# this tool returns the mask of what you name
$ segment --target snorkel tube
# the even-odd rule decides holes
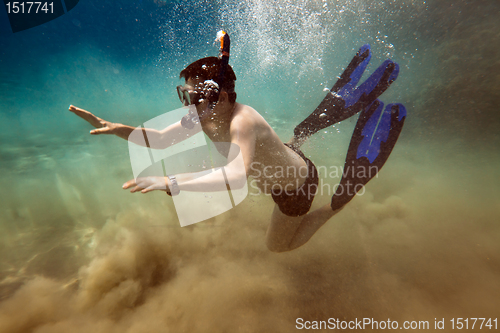
[[[225,31],[221,30],[217,33],[216,42],[220,41],[219,57],[220,61],[220,65],[219,72],[215,80],[207,80],[202,84],[200,88],[201,92],[200,97],[201,100],[207,99],[209,103],[207,111],[206,109],[201,117],[204,117],[212,112],[219,99],[220,93],[224,86],[225,82],[225,74],[228,66],[230,45],[230,39],[228,34]]]
[[[219,73],[218,77],[216,82],[217,82],[221,90],[225,82],[224,81],[226,70],[227,70],[230,53],[230,40],[229,35],[224,31],[222,30],[217,33],[216,41],[220,41],[219,59],[221,59]]]
[[[221,29],[217,34],[215,42],[220,42],[219,56],[220,62],[220,67],[216,80],[207,80],[195,88],[195,89],[199,96],[198,100],[194,103],[197,105],[204,100],[208,100],[208,107],[198,115],[196,111],[190,110],[188,114],[182,118],[181,123],[183,127],[191,129],[201,120],[211,114],[219,99],[220,93],[225,83],[225,74],[228,66],[230,47],[230,39],[228,34]]]

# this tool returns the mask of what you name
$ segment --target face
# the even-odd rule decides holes
[[[202,118],[213,112],[215,113],[221,103],[217,103],[212,111],[209,107],[209,103],[207,100],[203,100],[201,104],[195,100],[200,97],[194,91],[196,86],[202,84],[205,80],[194,78],[188,78],[184,87],[185,91],[189,94],[191,103],[195,105],[199,116]]]
[[[195,92],[195,86],[197,82],[196,82],[192,80],[187,80],[185,85],[181,86],[177,86],[177,90],[179,98],[184,105],[185,106],[187,106],[193,104],[197,104],[198,95]]]
[[[192,98],[191,103],[195,104],[198,114],[201,118],[206,111],[205,111],[208,107],[208,102],[206,101],[201,102],[203,103],[198,103],[200,102],[193,100],[198,98],[200,97],[195,94],[191,94]],[[203,82],[203,80],[190,78],[186,80],[186,82],[185,87],[191,91],[194,92],[195,87],[199,84]]]
[[[198,98],[199,97],[194,94],[195,87],[199,84],[203,82],[203,80],[197,79],[192,79],[190,78],[186,80],[186,82],[185,87],[191,91],[194,98]],[[200,104],[198,101],[192,100],[191,102],[196,105],[199,106]],[[204,103],[200,103],[202,104]]]

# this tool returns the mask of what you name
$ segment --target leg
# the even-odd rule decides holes
[[[266,244],[269,250],[275,252],[281,252],[289,250],[289,245],[297,230],[303,217],[303,216],[294,217],[288,216],[282,213],[277,205],[275,205],[272,215],[270,224],[266,233]]]
[[[342,208],[333,211],[329,204],[320,208],[305,215],[297,217],[291,217],[282,213],[276,205],[272,215],[271,223],[266,234],[266,244],[269,250],[276,252],[283,252],[292,250],[301,246],[307,242],[321,226],[325,224],[328,220],[339,212]]]
[[[387,160],[395,145],[403,126],[406,115],[406,110],[402,104],[390,104],[384,109],[384,104],[377,100],[364,110],[360,116],[356,125],[347,154],[344,169],[344,173],[336,192],[333,196],[331,204],[301,216],[293,217],[285,215],[276,205],[273,213],[271,224],[267,232],[267,246],[271,251],[280,252],[292,250],[306,243],[320,227],[343,208],[354,196],[360,190],[378,173]]]
[[[276,192],[272,192],[272,197],[276,204],[272,215],[271,222],[266,235],[266,242],[269,249],[274,252],[290,251],[289,245],[301,223],[304,217],[309,211],[318,187],[319,179],[317,170],[313,163],[299,150],[294,150],[305,162],[308,169],[308,173],[305,182],[298,188],[290,192],[288,190]]]

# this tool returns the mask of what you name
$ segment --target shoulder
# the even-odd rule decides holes
[[[240,129],[244,127],[253,129],[267,127],[269,126],[267,122],[264,119],[256,110],[251,107],[247,105],[241,104],[237,104],[233,113],[231,120],[231,129],[236,128]]]
[[[237,104],[231,118],[230,131],[230,135],[233,137],[237,136],[240,137],[242,136],[247,137],[254,137],[258,135],[259,130],[262,126],[262,118],[258,112],[250,106],[242,104]]]
[[[255,114],[258,114],[254,109],[246,105],[240,104],[236,104],[235,108],[231,117],[230,127],[230,131],[239,130],[255,126],[256,121],[255,120]]]

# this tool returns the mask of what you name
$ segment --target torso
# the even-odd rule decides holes
[[[301,186],[305,181],[307,174],[307,167],[305,161],[296,153],[288,147],[284,145],[276,133],[260,114],[252,108],[248,106],[240,104],[236,104],[228,123],[221,123],[214,121],[207,120],[202,123],[203,130],[210,139],[214,142],[235,142],[231,137],[230,128],[234,134],[235,126],[251,126],[255,134],[254,151],[254,155],[245,158],[250,158],[252,162],[244,161],[251,166],[247,170],[247,174],[255,180],[258,187],[266,193],[269,193],[273,187],[291,190]],[[228,153],[220,151],[221,154]],[[235,121],[238,117],[240,121]]]

